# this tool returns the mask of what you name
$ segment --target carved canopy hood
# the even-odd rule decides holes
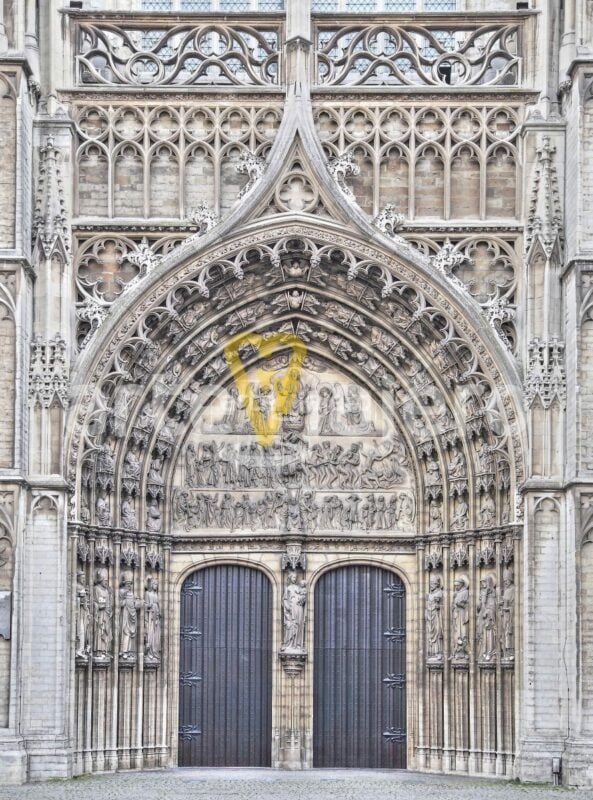
[[[232,380],[223,352],[231,336],[252,330],[265,337],[276,332],[291,332],[307,344],[306,368],[334,370],[361,387],[381,405],[397,431],[410,466],[418,508],[414,533],[492,528],[516,522],[515,494],[523,478],[523,447],[518,374],[513,360],[470,296],[411,249],[373,227],[325,165],[308,113],[296,114],[300,99],[291,97],[265,174],[225,221],[202,236],[190,238],[118,299],[82,354],[73,381],[79,392],[72,405],[68,456],[69,479],[76,488],[75,519],[90,524],[145,530],[148,513],[164,533],[172,530],[174,474],[197,418]],[[319,195],[315,214],[273,207],[272,199],[296,171]],[[258,363],[258,352],[244,353],[246,369]],[[121,506],[128,499],[126,521],[122,523]],[[283,352],[278,352],[277,368],[282,367]]]

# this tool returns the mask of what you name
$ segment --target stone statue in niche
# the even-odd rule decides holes
[[[467,649],[468,641],[469,611],[469,582],[465,576],[460,576],[455,579],[452,603],[451,620],[452,624],[451,631],[451,644],[452,660],[460,662],[467,662],[468,658],[468,653]]]
[[[451,524],[451,530],[465,530],[467,526],[469,510],[468,504],[463,496],[455,499],[453,518]]]
[[[91,520],[91,517],[87,502],[85,497],[81,497],[80,514],[80,519],[83,524],[89,524]]]
[[[490,662],[496,659],[497,641],[497,627],[496,623],[497,601],[496,582],[493,574],[488,574],[480,580],[480,593],[476,609],[477,613],[477,626],[476,631],[478,646],[478,659],[483,662]]]
[[[296,573],[292,572],[288,577],[283,599],[284,625],[284,638],[281,650],[285,653],[302,653],[304,649],[305,608],[307,595],[306,584],[304,580],[298,581]]]
[[[157,499],[153,499],[148,503],[147,510],[146,530],[153,533],[158,533],[161,529],[161,514],[159,508]]]
[[[448,469],[451,478],[466,478],[466,460],[462,451],[456,446],[455,446],[452,451]]]
[[[110,448],[106,443],[99,447],[97,454],[96,469],[97,483],[100,489],[107,491],[113,488],[114,484],[115,464],[112,452]]]
[[[439,466],[435,458],[429,458],[426,463],[426,472],[425,483],[426,487],[432,487],[440,485],[441,482]]]
[[[148,577],[145,583],[144,606],[144,621],[145,629],[144,634],[145,644],[144,653],[147,661],[157,662],[160,660],[161,644],[161,613],[158,592],[158,581],[153,577]]]
[[[125,496],[121,506],[121,524],[124,529],[129,530],[137,530],[137,520],[134,507],[130,498]]]
[[[141,466],[138,458],[133,450],[128,450],[124,458],[123,469],[123,487],[126,493],[130,495],[137,493],[139,488],[141,473]]]
[[[438,533],[442,532],[443,526],[442,512],[440,503],[431,500],[429,507],[429,522],[428,533]]]
[[[508,489],[503,492],[502,498],[501,524],[505,525],[510,523],[511,519],[510,491]]]
[[[94,629],[93,652],[95,660],[104,661],[111,659],[111,644],[113,636],[112,626],[113,620],[113,594],[108,582],[108,570],[104,568],[96,569],[93,593],[94,611]]]
[[[97,524],[104,527],[111,527],[111,517],[108,502],[105,493],[101,493],[97,498],[96,503],[96,514]]]
[[[480,526],[486,528],[492,527],[495,523],[496,509],[495,501],[489,493],[485,493],[482,499],[482,503],[479,512]]]
[[[318,396],[318,435],[332,435],[336,433],[337,421],[337,405],[333,389],[328,385],[324,385],[319,389]]]
[[[152,459],[150,464],[148,476],[148,483],[156,486],[163,485],[163,479],[161,473],[163,459],[158,457]]]
[[[426,597],[425,619],[426,623],[427,659],[427,663],[441,663],[443,659],[443,622],[442,613],[443,595],[442,582],[440,576],[436,575],[431,575],[429,583],[429,591]]]
[[[500,602],[501,626],[501,641],[502,659],[509,661],[513,661],[515,652],[514,647],[514,616],[515,598],[514,575],[512,567],[506,567],[503,572],[503,589],[502,598]]]
[[[89,590],[86,581],[86,576],[84,571],[77,571],[76,599],[76,637],[75,654],[78,659],[87,660],[90,648],[89,639],[90,615]]]
[[[133,590],[133,581],[130,573],[124,572],[121,578],[119,594],[120,620],[120,657],[122,661],[134,661],[136,657],[135,649],[136,645],[137,627],[137,612],[142,604],[134,595]]]

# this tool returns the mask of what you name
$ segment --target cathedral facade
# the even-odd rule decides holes
[[[119,770],[183,766],[228,766],[392,768],[593,786],[593,223],[593,17],[589,0],[312,0],[73,0],[0,2],[0,370],[0,784]]]

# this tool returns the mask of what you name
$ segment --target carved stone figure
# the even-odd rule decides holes
[[[148,577],[145,584],[144,605],[144,638],[145,646],[144,650],[146,659],[153,661],[159,661],[161,649],[161,613],[158,592],[158,581],[153,577]]]
[[[135,510],[129,497],[127,497],[122,501],[121,510],[121,523],[122,527],[128,530],[133,530],[137,529],[137,520]]]
[[[515,598],[514,575],[512,567],[506,567],[503,572],[503,591],[502,598],[500,602],[501,622],[501,647],[503,659],[509,660],[513,660],[515,652],[514,643],[514,620]]]
[[[77,571],[76,599],[76,648],[75,653],[77,658],[87,659],[90,650],[89,641],[90,610],[89,597],[89,590],[86,584],[86,576],[84,571]]]
[[[318,431],[319,435],[331,435],[336,432],[337,418],[337,406],[333,390],[328,386],[322,386],[319,391],[318,414]]]
[[[468,504],[463,497],[456,498],[453,518],[451,524],[451,530],[466,530],[469,510]]]
[[[132,577],[130,573],[123,573],[121,578],[119,594],[120,620],[120,656],[122,660],[135,660],[135,654],[137,630],[137,612],[141,605],[140,601],[134,596]]]
[[[130,401],[131,399],[128,390],[124,384],[116,390],[113,404],[111,422],[111,431],[115,437],[120,438],[125,435],[125,430],[129,412]]]
[[[161,515],[157,500],[153,499],[148,503],[147,510],[146,530],[150,532],[160,532],[161,528]]]
[[[83,524],[90,524],[90,513],[86,499],[83,497],[81,497],[80,515],[80,519]]]
[[[479,512],[480,525],[486,528],[495,525],[496,509],[495,501],[489,493],[485,493],[483,497],[481,506]]]
[[[360,389],[356,384],[349,384],[346,389],[344,398],[345,416],[349,432],[354,433],[374,433],[375,427],[371,421],[365,421],[363,411]]]
[[[453,660],[463,662],[468,660],[468,653],[467,649],[468,641],[469,609],[469,584],[466,576],[461,576],[455,579],[454,586],[454,592],[452,601],[451,622],[451,651]]]
[[[466,478],[466,460],[462,451],[456,446],[453,449],[451,456],[451,460],[448,467],[449,474],[451,478]]]
[[[290,573],[288,579],[283,598],[284,626],[284,638],[281,651],[295,653],[304,651],[304,636],[305,608],[307,593],[305,580],[298,582],[296,573]]]
[[[480,580],[480,593],[476,609],[477,615],[477,624],[476,633],[478,644],[478,657],[480,661],[488,662],[496,659],[497,640],[497,629],[496,620],[497,602],[496,583],[493,575],[489,574]]]
[[[140,480],[141,466],[138,458],[132,450],[128,450],[124,459],[123,472],[125,478],[130,478],[134,480]]]
[[[398,517],[398,522],[402,525],[411,525],[414,520],[414,503],[412,497],[407,493],[402,493],[399,497],[400,499]]]
[[[108,582],[108,571],[104,567],[96,570],[93,593],[94,611],[94,627],[93,650],[94,657],[100,660],[111,659],[111,644],[113,636],[112,624],[113,620],[113,594]]]
[[[435,501],[431,501],[429,508],[429,524],[428,533],[440,533],[443,527],[443,523],[441,505]]]
[[[103,444],[99,448],[97,453],[96,470],[97,485],[101,490],[108,491],[114,487],[115,464],[112,452],[107,444]]]
[[[97,524],[106,527],[111,527],[111,517],[108,502],[104,493],[102,493],[97,497],[96,504],[96,514]]]
[[[440,576],[436,575],[431,575],[429,583],[429,591],[426,597],[425,619],[426,625],[427,659],[428,663],[440,663],[443,659],[443,624],[442,609],[443,597],[442,582]]]

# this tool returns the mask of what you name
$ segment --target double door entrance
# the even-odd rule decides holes
[[[406,768],[405,592],[402,581],[390,571],[370,566],[345,566],[326,572],[316,583],[314,597],[313,648],[313,767]],[[181,601],[179,766],[271,766],[272,720],[272,667],[275,656],[272,647],[272,586],[261,570],[235,565],[216,565],[193,573],[183,584]]]

